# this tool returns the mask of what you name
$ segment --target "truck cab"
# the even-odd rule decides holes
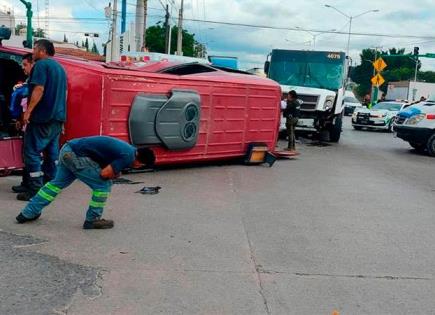
[[[301,102],[301,115],[295,130],[300,133],[319,133],[326,136],[332,142],[339,142],[342,127],[343,103],[347,73],[347,60],[344,52],[314,51],[292,50],[273,49],[265,64],[265,71],[270,79],[274,80],[280,84],[284,99],[290,90],[295,90]]]

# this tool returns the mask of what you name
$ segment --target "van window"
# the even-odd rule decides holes
[[[189,63],[187,64],[182,64],[174,66],[169,67],[159,71],[159,73],[171,74],[178,75],[187,75],[200,73],[204,73],[217,71],[216,69],[207,65],[198,63]]]

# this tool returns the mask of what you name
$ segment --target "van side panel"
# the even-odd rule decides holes
[[[67,140],[74,138],[96,135],[101,134],[101,116],[103,104],[102,91],[102,85],[103,76],[97,72],[81,67],[62,63],[67,73],[68,90],[67,99],[67,118],[65,126],[65,132],[64,139]]]
[[[249,143],[254,142],[263,142],[267,144],[270,150],[274,150],[277,137],[280,110],[279,103],[281,95],[279,88],[226,82],[209,82],[201,80],[190,80],[183,77],[159,78],[154,75],[137,77],[133,76],[123,76],[108,74],[105,79],[104,100],[105,107],[102,114],[102,134],[116,137],[129,142],[128,121],[130,110],[134,97],[140,93],[144,93],[169,95],[173,89],[186,89],[196,91],[200,96],[201,104],[200,127],[198,139],[195,147],[187,150],[168,150],[161,146],[151,146],[156,156],[156,164],[164,164],[240,157],[245,154]]]

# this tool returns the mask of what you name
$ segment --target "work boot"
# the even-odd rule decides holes
[[[83,229],[108,229],[113,228],[114,224],[114,221],[110,220],[100,219],[96,219],[93,221],[85,221],[83,225]]]
[[[15,193],[23,193],[28,191],[29,189],[29,188],[21,184],[20,185],[12,186],[12,191]]]
[[[17,200],[24,201],[30,201],[30,200],[35,194],[31,192],[28,189],[27,191],[19,193],[18,194],[16,198]]]
[[[34,218],[30,218],[30,219],[25,217],[21,212],[16,218],[17,222],[20,224],[37,220],[41,215],[41,214],[36,215]]]

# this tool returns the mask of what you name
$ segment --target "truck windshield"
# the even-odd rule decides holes
[[[297,51],[273,50],[270,64],[269,77],[282,85],[287,85],[318,88],[332,90],[337,90],[343,86],[344,80],[344,63],[345,57],[343,53],[307,51]]]

